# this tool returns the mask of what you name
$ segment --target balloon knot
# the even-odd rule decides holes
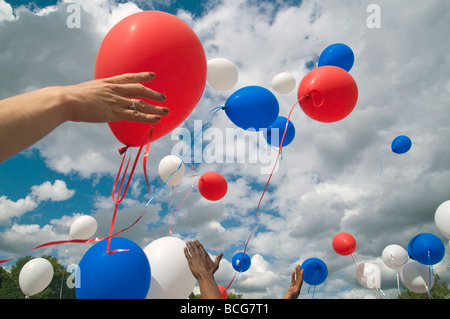
[[[128,147],[129,146],[126,146],[118,149],[120,155],[122,155],[127,151]]]

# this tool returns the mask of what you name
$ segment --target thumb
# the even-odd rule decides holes
[[[224,254],[222,253],[221,253],[217,255],[214,261],[215,267],[215,272],[219,267],[219,265],[220,261],[222,258]]]

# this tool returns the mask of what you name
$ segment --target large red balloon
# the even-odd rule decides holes
[[[334,238],[332,242],[333,249],[340,255],[341,255],[345,256],[350,255],[355,251],[356,247],[356,242],[353,236],[350,234],[343,232],[338,234],[334,237]]]
[[[328,123],[340,121],[346,117],[352,112],[356,105],[358,97],[358,90],[356,82],[348,72],[339,67],[326,65],[316,68],[309,72],[302,80],[299,85],[297,93],[300,105],[304,112],[310,117],[315,120]]]
[[[157,11],[145,11],[130,15],[122,20],[113,27],[105,37],[99,49],[95,67],[95,78],[105,78],[125,73],[152,72],[156,73],[156,79],[143,84],[156,91],[164,94],[168,98],[164,103],[158,102],[158,105],[165,106],[170,109],[169,115],[163,117],[161,121],[155,124],[121,121],[108,123],[111,130],[118,140],[128,146],[141,146],[149,141],[153,141],[170,132],[183,122],[193,110],[201,98],[206,82],[207,61],[203,47],[199,39],[192,29],[183,21],[175,16],[168,13]],[[148,139],[152,125],[154,127],[152,137]],[[156,102],[143,99],[151,105]]]
[[[216,172],[207,172],[200,177],[198,184],[199,191],[203,197],[209,200],[214,201],[219,200],[224,197],[227,191],[227,182],[225,178],[220,174]]]

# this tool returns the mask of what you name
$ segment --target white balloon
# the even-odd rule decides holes
[[[92,237],[95,233],[97,230],[97,223],[95,219],[91,216],[87,215],[84,215],[79,217],[71,224],[70,231],[69,235],[71,239],[88,239]]]
[[[51,263],[47,259],[41,258],[34,258],[26,263],[22,268],[19,274],[19,285],[23,293],[27,296],[31,296],[36,294],[42,291],[49,285],[52,280],[53,276],[53,268]]]
[[[382,259],[385,265],[390,268],[393,269],[399,269],[403,268],[403,267],[408,260],[409,258],[407,251],[402,247],[398,245],[393,244],[385,247],[382,253]]]
[[[273,89],[279,93],[283,94],[287,94],[291,92],[295,87],[296,83],[294,76],[290,73],[286,72],[284,72],[277,74],[272,80],[271,85]]]
[[[450,200],[443,202],[437,209],[435,213],[435,222],[436,226],[443,236],[444,236],[448,239],[450,239]]]
[[[400,273],[400,277],[404,285],[411,291],[418,293],[425,293],[430,291],[434,285],[435,281],[432,274],[430,276],[429,266],[425,265],[413,260],[409,260],[402,269]]]
[[[147,299],[183,299],[188,298],[189,294],[192,292],[197,281],[190,270],[184,251],[186,243],[179,238],[171,237],[162,237],[152,242],[144,248],[150,264],[151,270],[151,284],[147,295]]]
[[[180,158],[174,155],[168,155],[163,158],[160,162],[158,167],[158,171],[161,178],[166,184],[173,187],[179,184],[184,176],[185,170],[184,164]]]
[[[225,91],[231,89],[236,83],[238,79],[238,72],[237,68],[234,63],[227,59],[223,58],[215,58],[207,61],[207,82],[214,88],[218,90]]]
[[[363,287],[371,289],[379,289],[381,286],[381,269],[379,265],[371,263],[361,263],[356,270],[356,277],[358,281]]]

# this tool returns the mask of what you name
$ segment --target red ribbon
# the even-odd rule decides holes
[[[112,238],[134,226],[143,216],[145,212],[145,208],[140,217],[129,226],[113,234],[113,230],[117,212],[118,205],[124,198],[130,183],[140,154],[144,145],[146,146],[143,163],[143,168],[148,190],[149,190],[149,185],[146,166],[151,142],[146,143],[141,145],[137,154],[131,171],[128,178],[123,194],[121,195],[122,186],[130,163],[130,158],[129,158],[122,176],[116,198],[115,194],[118,182],[125,160],[126,154],[128,150],[128,145],[119,149],[119,154],[123,156],[115,182],[113,186],[112,194],[112,198],[115,203],[115,207],[108,238],[95,238],[83,240],[84,239],[77,239],[54,241],[42,244],[28,250],[14,257],[4,260],[0,260],[0,264],[2,264],[12,260],[27,253],[37,249],[55,245],[71,243],[78,243],[85,244],[104,240],[108,240],[107,247],[107,253],[110,254],[122,251],[126,251],[126,249],[117,249],[109,252],[110,240]],[[152,127],[149,138],[146,140],[150,140],[154,128]]]
[[[243,255],[245,254],[249,241],[253,234],[257,224],[258,213],[261,203],[269,184],[271,179],[277,163],[279,159],[282,148],[283,143],[288,126],[289,121],[292,113],[296,105],[299,104],[302,99],[307,99],[311,96],[308,95],[300,98],[292,107],[287,118],[286,124],[281,141],[280,143],[278,152],[275,163],[269,177],[259,201],[257,207],[255,215],[255,222],[253,226],[252,230],[247,240],[244,248]],[[225,290],[227,291],[228,289],[231,285],[235,278],[236,274],[235,274],[231,281]]]

